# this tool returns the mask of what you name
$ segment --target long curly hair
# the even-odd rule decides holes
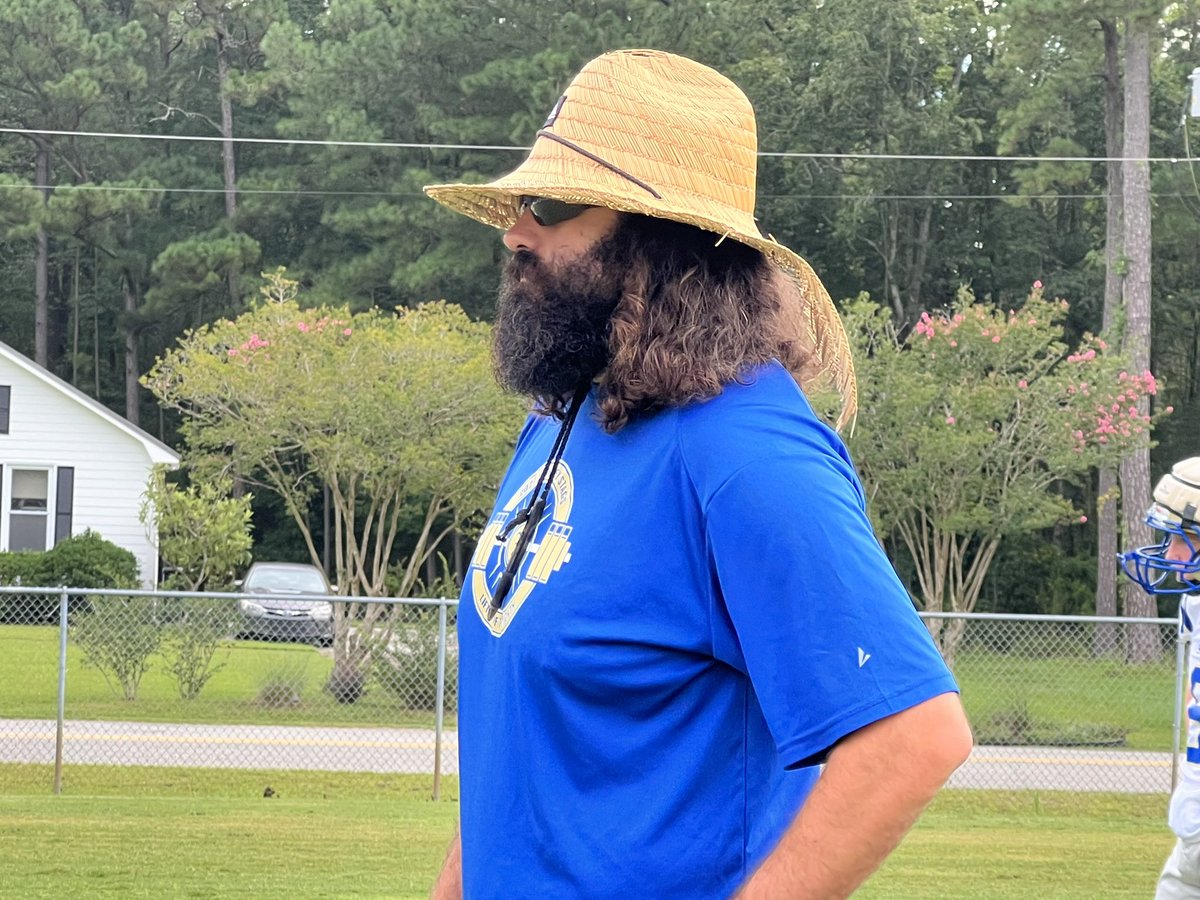
[[[806,378],[810,356],[801,338],[801,312],[804,299],[795,283],[759,251],[732,240],[718,242],[716,236],[695,226],[626,213],[618,226],[628,257],[624,289],[610,322],[608,340],[610,358],[599,378],[599,408],[602,427],[611,434],[621,429],[631,418],[715,396],[757,364],[776,358],[801,382]]]

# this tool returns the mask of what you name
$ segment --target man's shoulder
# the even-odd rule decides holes
[[[747,432],[763,430],[794,435],[803,432],[832,433],[820,420],[792,375],[777,362],[771,362],[747,371],[735,381],[725,385],[721,392],[711,399],[691,403],[679,409],[679,429],[689,440],[735,440],[744,438]]]
[[[776,362],[755,369],[710,400],[691,404],[678,411],[677,439],[685,462],[697,481],[719,484],[739,469],[758,463],[777,463],[782,460],[826,458],[841,468],[850,469],[848,454],[837,433],[818,417],[790,373]]]

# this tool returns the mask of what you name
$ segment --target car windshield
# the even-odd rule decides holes
[[[245,589],[286,591],[310,594],[324,594],[328,589],[319,571],[311,568],[286,568],[260,567],[252,570],[248,575],[244,583]]]

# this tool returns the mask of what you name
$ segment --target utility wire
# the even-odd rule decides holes
[[[511,145],[483,145],[440,143],[326,140],[281,138],[235,137],[226,138],[212,135],[159,135],[136,133],[77,131],[0,127],[0,133],[27,135],[197,142],[222,142],[227,140],[234,143],[362,148],[528,152],[531,147]],[[1191,160],[1175,157],[1145,157],[1067,156],[917,154],[887,153],[857,153],[761,151],[757,155],[766,158],[896,160],[987,162],[1085,162],[1089,163],[1134,162],[1180,164]]]
[[[960,201],[983,200],[1072,200],[1105,199],[1108,195],[1104,193],[1076,194],[877,194],[863,193],[858,194],[761,194],[758,199],[763,200],[805,199],[812,200],[864,200],[877,201],[900,200]],[[34,184],[0,183],[0,190],[49,190],[56,193],[69,191],[98,192],[205,194],[225,194],[225,188],[192,188],[91,184],[62,184],[46,186]],[[239,195],[320,196],[357,196],[408,199],[425,198],[421,192],[355,191],[299,189],[260,189],[239,187],[234,191]],[[1191,197],[1188,192],[1153,192],[1151,196],[1159,198]]]

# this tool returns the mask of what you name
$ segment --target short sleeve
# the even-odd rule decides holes
[[[958,688],[875,537],[866,512],[861,487],[838,438],[814,421],[797,427],[729,437],[755,449],[752,459],[712,485],[704,506],[706,549],[713,577],[713,644],[716,655],[747,673],[784,763],[791,767],[820,763],[836,741],[867,724]]]

